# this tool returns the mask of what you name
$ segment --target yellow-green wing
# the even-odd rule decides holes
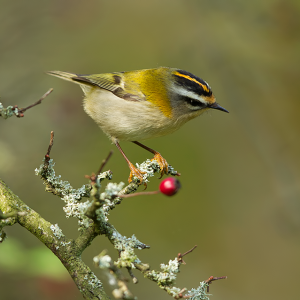
[[[105,74],[82,75],[77,75],[71,78],[72,80],[86,84],[94,85],[106,90],[110,91],[117,96],[126,100],[133,101],[139,101],[144,100],[144,96],[138,91],[134,92],[126,90],[126,86],[124,82],[122,73],[103,73]]]
[[[122,77],[116,74],[103,74],[83,75],[78,75],[71,78],[75,81],[78,81],[83,83],[88,84],[99,86],[99,87],[110,91],[113,92],[120,87],[120,82],[121,84]]]

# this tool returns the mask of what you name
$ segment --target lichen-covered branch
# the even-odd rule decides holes
[[[13,225],[17,223],[25,228],[34,235],[54,253],[60,260],[69,272],[75,283],[85,299],[100,299],[107,300],[109,298],[105,292],[100,281],[89,268],[81,259],[82,248],[73,240],[67,239],[60,229],[57,224],[53,225],[40,216],[39,214],[25,204],[19,197],[15,195],[5,183],[0,178],[0,209],[5,214],[13,214],[14,216],[6,218],[0,220],[0,230],[4,236],[3,229],[4,227]]]
[[[202,281],[198,288],[189,291],[174,286],[181,264],[185,264],[183,260],[183,256],[193,251],[196,246],[183,254],[179,254],[174,260],[170,260],[167,265],[161,264],[161,271],[150,270],[150,266],[146,263],[141,262],[134,250],[148,249],[149,246],[139,241],[134,235],[128,238],[117,231],[117,230],[108,220],[109,212],[122,202],[122,195],[127,195],[134,192],[138,189],[138,182],[134,180],[126,186],[124,183],[108,183],[104,188],[102,185],[105,179],[112,180],[112,173],[109,171],[103,172],[97,175],[93,175],[88,177],[91,181],[90,185],[86,185],[79,189],[75,189],[66,181],[62,181],[60,176],[55,176],[54,163],[50,156],[46,155],[44,162],[35,172],[42,178],[46,186],[46,190],[61,197],[67,205],[64,207],[67,217],[76,217],[79,221],[80,235],[76,241],[82,251],[89,245],[96,236],[101,234],[106,236],[110,241],[119,254],[118,260],[113,262],[108,255],[102,253],[94,259],[95,264],[101,268],[105,268],[109,270],[109,274],[115,278],[115,283],[117,287],[113,289],[113,295],[118,299],[135,299],[127,286],[126,281],[119,271],[125,267],[136,284],[137,280],[132,271],[137,270],[143,273],[145,277],[157,283],[160,288],[164,290],[175,299],[199,299],[208,300],[207,290],[210,282]],[[147,182],[149,177],[154,176],[154,172],[159,172],[159,165],[154,161],[147,160],[147,161],[138,166],[145,174],[144,180]],[[82,197],[89,197],[92,199],[82,202]],[[176,176],[176,171],[170,168],[170,173]]]
[[[15,116],[19,118],[24,117],[24,112],[29,109],[37,105],[42,103],[42,99],[43,101],[53,90],[52,88],[48,90],[39,100],[32,104],[27,107],[23,108],[18,108],[18,105],[13,105],[15,106],[10,105],[6,107],[5,108],[1,102],[0,104],[0,117],[4,118],[5,119]]]
[[[161,270],[151,270],[149,264],[143,262],[137,257],[136,250],[150,249],[150,246],[138,240],[134,234],[130,237],[123,236],[109,221],[109,212],[117,207],[127,197],[121,197],[136,192],[139,186],[138,179],[133,178],[132,182],[126,186],[123,182],[117,183],[110,182],[103,186],[103,181],[112,179],[112,171],[101,172],[107,160],[103,163],[97,175],[88,176],[91,182],[77,189],[73,188],[68,181],[62,180],[60,175],[56,175],[54,168],[54,162],[50,157],[50,152],[53,145],[54,135],[52,131],[49,147],[41,165],[35,171],[36,175],[40,176],[46,186],[46,190],[61,198],[65,204],[63,208],[67,218],[74,217],[78,219],[79,235],[76,239],[68,239],[57,224],[51,224],[20,200],[4,183],[0,181],[0,243],[5,237],[3,227],[19,223],[38,238],[59,258],[70,274],[85,299],[109,299],[105,293],[99,280],[81,259],[81,254],[92,242],[99,235],[105,235],[118,252],[119,256],[115,262],[104,252],[94,258],[95,265],[109,271],[110,276],[114,278],[115,287],[113,291],[114,297],[118,299],[136,299],[129,290],[125,279],[120,270],[124,269],[128,272],[134,283],[138,283],[133,270],[140,271],[145,277],[157,283],[157,285],[175,299],[208,300],[208,288],[211,281],[223,278],[211,277],[207,280],[200,283],[199,287],[189,291],[174,286],[181,265],[185,264],[183,257],[194,250],[196,246],[183,254],[179,254],[174,260],[170,260],[168,264],[160,264]],[[148,178],[154,176],[154,172],[160,172],[160,167],[156,161],[148,160],[137,166],[144,174],[143,182],[148,182]],[[175,175],[178,173],[169,166],[169,174]]]

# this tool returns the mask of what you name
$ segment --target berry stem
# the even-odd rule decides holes
[[[124,198],[128,198],[136,196],[145,195],[151,195],[161,193],[160,191],[150,191],[146,192],[140,192],[132,194],[117,195],[117,197]]]

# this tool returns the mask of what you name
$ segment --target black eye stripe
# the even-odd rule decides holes
[[[203,103],[199,101],[186,96],[182,96],[182,98],[185,102],[194,107],[196,107],[203,108],[207,106]]]

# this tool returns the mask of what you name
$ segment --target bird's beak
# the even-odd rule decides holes
[[[216,102],[212,104],[208,107],[215,109],[223,111],[229,113],[229,111],[228,111],[224,108],[220,106],[220,105]]]

